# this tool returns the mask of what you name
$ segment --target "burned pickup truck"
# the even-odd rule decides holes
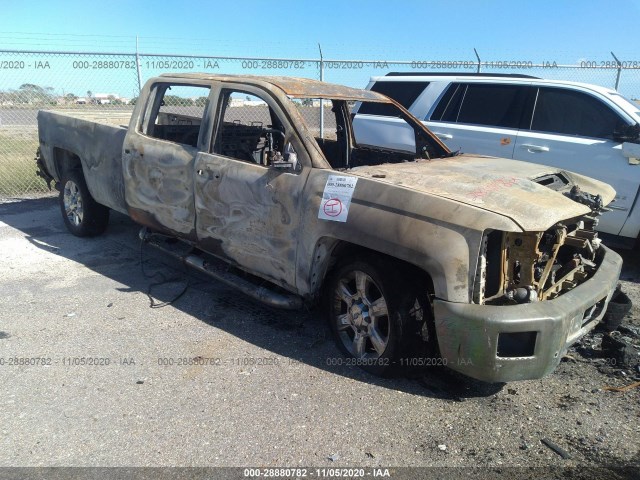
[[[549,167],[491,157],[454,154],[404,108],[381,94],[305,79],[197,74],[170,74],[148,80],[129,119],[114,114],[39,112],[39,174],[58,188],[62,216],[70,232],[81,237],[104,233],[111,209],[127,214],[143,227],[140,238],[180,258],[185,263],[272,306],[292,309],[319,303],[326,313],[339,348],[357,364],[374,373],[387,374],[403,366],[440,364],[487,382],[539,378],[555,369],[566,349],[601,320],[616,286],[622,258],[602,244],[594,230],[598,215],[615,196],[612,187],[589,178]],[[362,102],[371,102],[388,117],[376,143],[361,137],[350,110]]]

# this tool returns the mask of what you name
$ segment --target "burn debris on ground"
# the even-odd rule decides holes
[[[631,302],[625,293],[618,289],[603,321],[593,332],[583,338],[580,343],[573,346],[568,352],[567,359],[576,360],[577,353],[583,360],[594,363],[602,374],[613,377],[618,377],[633,380],[640,380],[640,322],[631,313]]]

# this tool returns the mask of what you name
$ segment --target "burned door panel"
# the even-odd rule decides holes
[[[123,169],[125,181],[125,192],[129,213],[134,220],[155,230],[164,230],[171,233],[184,235],[194,239],[195,211],[193,205],[193,168],[196,149],[157,141],[137,135],[135,139],[131,139],[123,155]]]
[[[311,162],[289,118],[268,92],[247,85],[229,86],[218,91],[216,118],[210,149],[214,152],[198,154],[195,166],[195,200],[197,237],[202,248],[234,263],[248,271],[290,289],[294,289],[296,284],[295,270],[301,199],[309,168]]]
[[[208,128],[207,115],[210,86],[179,84],[161,82],[152,87],[142,114],[142,120],[135,129],[130,129],[125,141],[123,156],[123,169],[126,186],[126,197],[131,217],[138,222],[151,228],[182,236],[190,240],[196,240],[193,180],[195,158],[203,138],[208,138]]]
[[[203,249],[229,260],[251,272],[270,279],[280,285],[295,286],[296,249],[299,235],[299,209],[303,189],[309,169],[304,169],[299,173],[283,171],[216,155],[200,153],[196,159],[195,193],[196,227],[199,242]]]

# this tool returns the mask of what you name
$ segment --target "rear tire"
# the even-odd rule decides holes
[[[88,237],[100,235],[105,231],[108,225],[110,209],[96,202],[91,195],[88,189],[83,175],[81,170],[70,170],[65,173],[60,181],[61,187],[59,195],[59,202],[63,219],[68,230],[74,235],[81,237]]]
[[[338,348],[350,358],[348,365],[356,365],[373,374],[385,376],[431,361],[435,364],[433,357],[437,355],[437,351],[431,304],[426,288],[392,262],[370,256],[354,260],[336,269],[329,278],[325,295],[328,318]],[[425,359],[424,354],[433,355],[429,361]]]

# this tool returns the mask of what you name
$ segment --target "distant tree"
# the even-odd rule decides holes
[[[14,102],[14,94],[11,92],[0,91],[0,104],[10,104]]]
[[[194,104],[196,106],[203,107],[205,106],[208,99],[207,97],[199,97],[195,99]]]
[[[129,102],[129,105],[136,105],[136,103],[138,99],[138,97],[136,97],[132,98]]]
[[[97,104],[99,101],[93,97],[93,92],[90,90],[89,89],[86,93],[87,97],[87,103],[92,104]]]
[[[54,102],[53,93],[53,87],[42,87],[38,85],[29,83],[25,83],[20,86],[17,92],[16,91],[14,97],[16,103],[23,103],[32,104],[45,103],[49,104]]]
[[[71,93],[69,93],[65,95],[64,98],[67,103],[75,103],[75,102],[78,98],[75,94]]]
[[[24,83],[26,84],[22,84],[19,88],[19,90],[26,91],[40,92],[44,92],[44,88],[37,85],[28,83]]]
[[[164,105],[169,106],[193,106],[195,102],[191,99],[177,96],[169,95],[165,95],[163,99]]]
[[[113,95],[110,95],[108,96],[109,104],[114,105],[124,105],[124,102],[120,99]]]

